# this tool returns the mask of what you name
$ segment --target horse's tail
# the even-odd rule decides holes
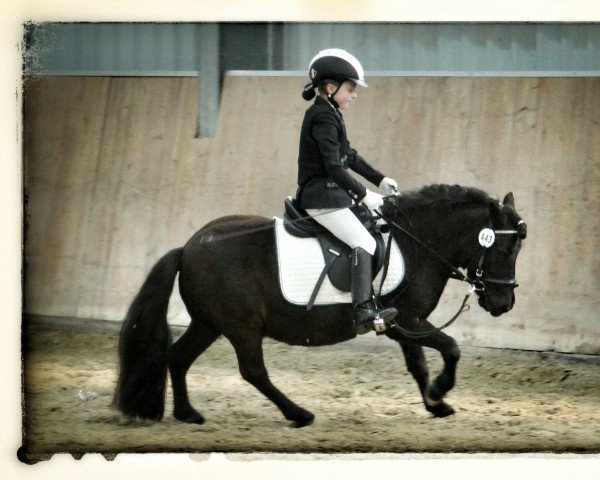
[[[164,413],[165,394],[167,381],[168,351],[172,341],[167,319],[167,310],[176,276],[181,267],[182,247],[169,252],[158,261],[152,269],[130,307],[121,328],[119,343],[119,373],[113,403],[126,417],[160,420]]]

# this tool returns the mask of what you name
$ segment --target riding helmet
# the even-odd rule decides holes
[[[308,72],[311,82],[305,86],[302,95],[305,100],[311,100],[315,95],[314,90],[321,81],[328,79],[336,81],[340,84],[346,80],[350,80],[363,87],[368,87],[364,77],[364,71],[362,66],[358,60],[350,53],[342,49],[333,48],[320,51],[311,61],[309,65]]]

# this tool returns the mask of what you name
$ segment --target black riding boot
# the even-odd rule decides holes
[[[359,247],[352,250],[351,277],[351,288],[352,302],[354,310],[354,324],[358,334],[364,334],[374,329],[377,331],[384,331],[386,328],[386,322],[392,319],[396,316],[397,312],[396,308],[377,309],[373,301],[372,278],[372,256],[366,251]]]

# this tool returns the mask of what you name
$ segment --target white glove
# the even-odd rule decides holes
[[[372,211],[379,208],[383,206],[383,196],[377,193],[369,191],[367,188],[365,197],[359,202],[369,207],[368,208]]]
[[[385,195],[391,195],[399,193],[398,189],[398,185],[396,181],[393,179],[388,177],[384,177],[386,178],[383,178],[379,185],[379,188],[385,190],[383,191],[387,194]]]

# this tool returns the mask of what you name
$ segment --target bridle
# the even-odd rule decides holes
[[[481,230],[478,237],[480,248],[478,248],[479,256],[475,273],[475,278],[466,275],[424,242],[379,210],[375,210],[374,213],[409,237],[450,270],[450,278],[470,283],[470,287],[464,298],[461,307],[451,319],[441,326],[425,332],[411,332],[394,323],[390,325],[409,338],[423,338],[440,331],[451,325],[461,314],[470,308],[467,301],[471,294],[475,292],[479,295],[487,295],[486,284],[492,284],[510,286],[514,289],[519,286],[515,278],[502,279],[484,276],[483,266],[486,254],[495,242],[496,235],[516,235],[521,236],[521,232],[517,229],[495,229],[487,227]],[[397,194],[385,198],[398,212],[402,213],[395,201],[388,201],[397,198]],[[517,227],[526,227],[522,219],[518,222]]]
[[[479,258],[475,272],[475,280],[469,277],[464,275],[460,272],[462,276],[457,279],[469,282],[474,287],[476,292],[483,294],[487,292],[486,284],[496,284],[506,286],[511,286],[513,289],[519,287],[516,278],[502,279],[490,277],[484,277],[483,266],[486,254],[495,242],[497,235],[515,235],[520,236],[520,232],[516,229],[495,229],[488,227],[481,230],[478,237],[480,248]],[[524,220],[520,219],[517,225],[518,227],[524,224]],[[456,278],[452,274],[451,278]],[[452,266],[454,272],[456,269]]]

